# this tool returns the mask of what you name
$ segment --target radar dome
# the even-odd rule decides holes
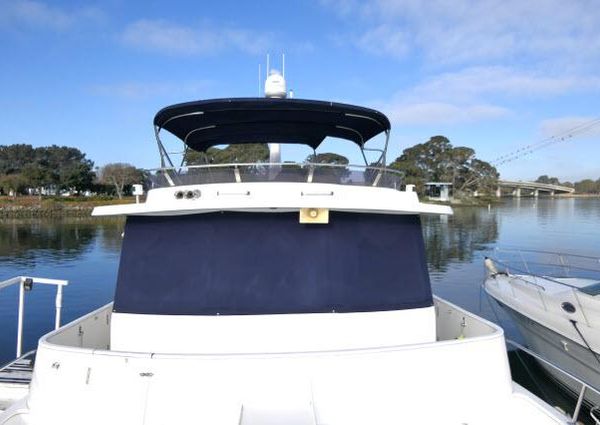
[[[266,80],[265,85],[265,96],[271,98],[286,98],[286,83],[284,77],[277,70],[272,70]]]

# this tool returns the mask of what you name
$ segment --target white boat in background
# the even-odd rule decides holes
[[[450,207],[422,204],[410,185],[403,187],[400,175],[385,167],[386,142],[378,165],[350,166],[304,163],[212,164],[155,170],[145,203],[98,207],[93,216],[127,216],[114,302],[57,329],[39,339],[31,383],[22,386],[23,398],[12,403],[0,416],[1,425],[160,424],[302,425],[397,424],[568,424],[571,419],[512,382],[502,328],[432,295],[420,221],[420,214],[451,214]],[[367,141],[378,134],[389,136],[390,124],[385,115],[370,109],[336,103],[293,99],[249,98],[201,101],[171,106],[159,112],[154,120],[157,136],[164,129],[184,141],[186,148],[202,151],[213,145],[256,142],[301,143],[316,149],[327,135],[345,139],[364,149]],[[159,138],[162,164],[172,164]],[[0,399],[8,393],[0,384]]]
[[[545,359],[579,379],[575,380],[542,362],[542,366],[556,379],[575,394],[581,394],[581,380],[593,388],[600,390],[600,258],[542,251],[497,249],[492,257],[486,259],[487,277],[484,283],[485,291],[506,310],[517,325],[529,348]],[[600,406],[600,398],[595,391],[587,391],[584,398],[592,406]]]

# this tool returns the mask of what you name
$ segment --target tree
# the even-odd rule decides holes
[[[43,158],[38,160],[41,164],[43,160],[47,165],[48,169],[52,171],[52,179],[57,186],[62,189],[68,189],[83,190],[88,189],[92,186],[94,178],[93,167],[93,161],[86,159],[85,154],[78,149],[70,147],[53,145],[51,146],[36,149]]]
[[[99,171],[99,181],[102,183],[114,186],[117,195],[120,200],[123,196],[126,186],[142,182],[144,178],[144,174],[142,170],[137,169],[135,166],[125,163],[113,163],[103,166]]]
[[[317,164],[330,164],[335,166],[321,166],[315,168],[313,176],[314,181],[334,183],[338,183],[350,174],[350,170],[346,167],[349,163],[349,159],[344,156],[333,153],[321,153],[317,154],[311,154],[306,158],[306,162]]]
[[[18,174],[28,164],[35,162],[36,155],[35,154],[35,150],[30,144],[14,144],[12,145],[0,146],[0,175]]]
[[[346,157],[338,154],[332,153],[320,153],[318,154],[311,154],[306,158],[306,162],[312,163],[327,164],[348,165],[350,161]]]
[[[543,176],[539,176],[536,180],[536,182],[544,184],[550,184],[559,185],[561,184],[558,178],[554,177],[550,177],[547,175],[541,175]]]
[[[480,190],[492,186],[499,177],[497,170],[490,164],[475,157],[475,151],[467,147],[453,147],[449,140],[443,136],[433,136],[428,142],[419,144],[404,150],[401,156],[391,163],[390,167],[404,172],[406,184],[415,184],[418,190],[422,190],[426,181],[451,182],[458,192],[468,190]]]
[[[94,177],[92,161],[86,159],[85,154],[76,148],[56,145],[34,148],[30,145],[24,144],[15,144],[7,146],[0,146],[0,176],[10,176],[19,175],[24,183],[23,191],[27,188],[36,188],[40,194],[43,187],[53,186],[58,189],[69,189],[82,190],[90,188]]]
[[[581,193],[600,193],[600,182],[589,179],[585,179],[575,183],[574,186],[576,192]]]
[[[469,179],[463,182],[462,186],[458,187],[458,192],[467,189],[475,191],[486,191],[490,192],[496,189],[499,176],[499,174],[495,167],[485,161],[480,160],[476,158],[472,158],[469,165]]]
[[[15,196],[19,193],[23,192],[27,186],[25,181],[21,174],[10,174],[6,175],[0,175],[0,187],[5,195]]]
[[[47,169],[39,166],[34,163],[24,166],[20,175],[26,183],[27,187],[37,189],[37,192],[41,199],[41,197],[43,188],[51,184],[51,179],[48,174]]]
[[[239,163],[248,163],[265,162],[269,160],[269,149],[267,144],[232,144],[222,149],[214,147],[210,147],[204,152],[188,150],[185,155],[184,162],[188,165],[197,165],[213,163],[216,164]]]

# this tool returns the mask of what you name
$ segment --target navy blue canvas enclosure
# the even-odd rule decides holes
[[[419,217],[414,215],[395,215],[331,212],[329,224],[299,224],[298,212],[290,213],[219,212],[193,215],[171,216],[129,216],[126,224],[114,306],[115,312],[151,314],[186,315],[224,315],[375,311],[427,307],[433,304]]]

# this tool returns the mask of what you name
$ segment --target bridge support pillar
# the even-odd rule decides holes
[[[551,191],[550,192],[550,196],[553,197],[555,196],[555,191],[553,190]]]
[[[515,197],[520,198],[521,196],[521,188],[519,187],[517,187],[513,190],[512,195]]]
[[[539,195],[539,189],[535,189],[533,193],[533,195],[536,199]]]
[[[499,187],[498,186],[495,192],[496,197],[500,198],[502,194],[501,192],[501,188]]]

